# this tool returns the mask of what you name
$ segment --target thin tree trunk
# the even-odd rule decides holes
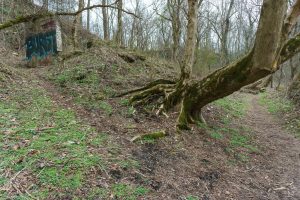
[[[73,48],[76,49],[79,47],[78,36],[79,31],[82,27],[82,14],[80,11],[80,13],[76,15],[73,23]],[[78,9],[79,10],[83,9],[84,7],[84,0],[79,0]]]
[[[90,31],[90,10],[87,10],[87,30]],[[87,7],[90,7],[90,0],[88,0],[87,5]]]
[[[49,4],[49,0],[43,0],[43,7],[47,10],[48,10]]]
[[[299,105],[300,105],[300,73],[299,73],[295,75],[292,82],[291,83],[288,89],[288,93],[287,93],[289,98],[293,100],[293,101]]]
[[[227,65],[229,64],[229,60],[228,43],[228,37],[230,25],[230,21],[231,13],[233,8],[234,2],[234,0],[231,0],[230,3],[225,19],[223,23],[224,23],[224,27],[222,31],[221,46],[221,57],[222,65]]]
[[[197,34],[196,36],[197,30],[197,16],[198,0],[188,0],[188,8],[189,6],[188,18],[187,35],[185,48],[184,51],[184,56],[183,61],[181,65],[181,79],[189,79],[191,75],[192,70],[195,58],[195,51],[197,43],[196,41],[197,39]]]
[[[291,58],[289,62],[291,72],[290,76],[290,80],[293,80],[296,74],[297,66],[298,65],[294,65],[293,60],[293,58]]]
[[[183,1],[181,0],[168,0],[168,9],[171,16],[172,32],[173,43],[172,46],[172,59],[173,61],[177,61],[179,52],[179,46],[181,34],[181,24],[180,15],[180,11]]]
[[[103,23],[103,24],[104,40],[108,41],[110,39],[109,34],[109,22],[107,8],[103,7],[102,9]],[[105,5],[107,5],[107,0],[102,0],[102,4]]]
[[[277,86],[276,85],[276,90],[279,90],[282,83],[282,79],[284,78],[284,72],[282,66],[280,69],[280,74]]]
[[[118,45],[121,46],[123,45],[123,27],[122,12],[123,4],[123,0],[118,0],[118,11],[117,24],[118,22],[117,29],[116,40]]]

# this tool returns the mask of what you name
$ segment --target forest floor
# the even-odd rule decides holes
[[[105,97],[106,93],[111,94],[115,87],[120,87],[116,79],[104,78],[100,82],[106,87],[100,97],[93,93],[92,83],[99,83],[91,70],[76,72],[76,79],[71,79],[74,72],[64,71],[54,77],[49,77],[49,67],[30,68],[16,67],[22,78],[12,82],[6,87],[1,87],[0,100],[0,199],[117,199],[121,200],[148,199],[165,199],[198,200],[248,199],[293,200],[300,199],[300,139],[298,129],[299,121],[287,123],[286,113],[296,108],[288,102],[274,98],[273,93],[265,93],[258,95],[237,93],[213,103],[203,110],[209,125],[197,124],[191,130],[178,134],[174,129],[178,113],[175,109],[169,114],[169,118],[157,116],[146,110],[130,107],[126,98],[117,99]],[[134,136],[164,129],[169,135],[159,140],[146,139],[136,143],[130,141]],[[135,82],[128,78],[129,88],[137,86]],[[116,69],[116,73],[122,73],[122,69]],[[89,95],[95,95],[91,98],[85,99]]]

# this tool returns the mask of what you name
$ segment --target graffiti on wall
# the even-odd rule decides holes
[[[41,33],[31,36],[26,39],[26,56],[27,60],[32,60],[32,58],[35,58],[40,60],[46,58],[47,56],[57,54],[57,49],[56,32],[54,29],[53,31],[45,32],[46,33]]]

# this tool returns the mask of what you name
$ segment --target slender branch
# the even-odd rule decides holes
[[[158,12],[157,8],[154,9],[154,10],[156,14],[160,16],[162,18],[168,21],[173,21],[171,19],[163,15]]]
[[[114,4],[116,3],[114,3],[109,5],[104,5],[100,4],[91,6],[90,7],[86,7],[73,13],[63,12],[59,12],[54,15],[77,15],[86,10],[92,9],[95,8],[100,8],[98,7],[105,8],[110,8],[120,10],[123,12],[133,16],[137,18],[141,18],[140,17],[136,15],[136,14],[126,10],[118,8],[118,7],[112,5]]]

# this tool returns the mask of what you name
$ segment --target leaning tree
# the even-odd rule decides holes
[[[144,104],[154,100],[158,106],[158,110],[157,114],[167,111],[179,104],[181,107],[177,125],[178,129],[189,129],[189,124],[203,120],[201,113],[201,109],[209,103],[229,95],[245,86],[255,82],[277,71],[282,63],[286,61],[299,51],[300,41],[300,33],[293,38],[289,38],[289,34],[296,21],[300,13],[300,0],[298,0],[287,15],[287,0],[263,0],[261,13],[254,46],[247,55],[236,61],[224,67],[217,70],[201,80],[196,79],[191,76],[194,59],[195,44],[196,44],[197,11],[199,0],[188,0],[188,24],[186,42],[184,53],[184,58],[180,65],[181,71],[180,77],[176,81],[162,80],[155,81],[142,88],[127,92],[122,95],[132,94],[130,101],[133,104]]]

